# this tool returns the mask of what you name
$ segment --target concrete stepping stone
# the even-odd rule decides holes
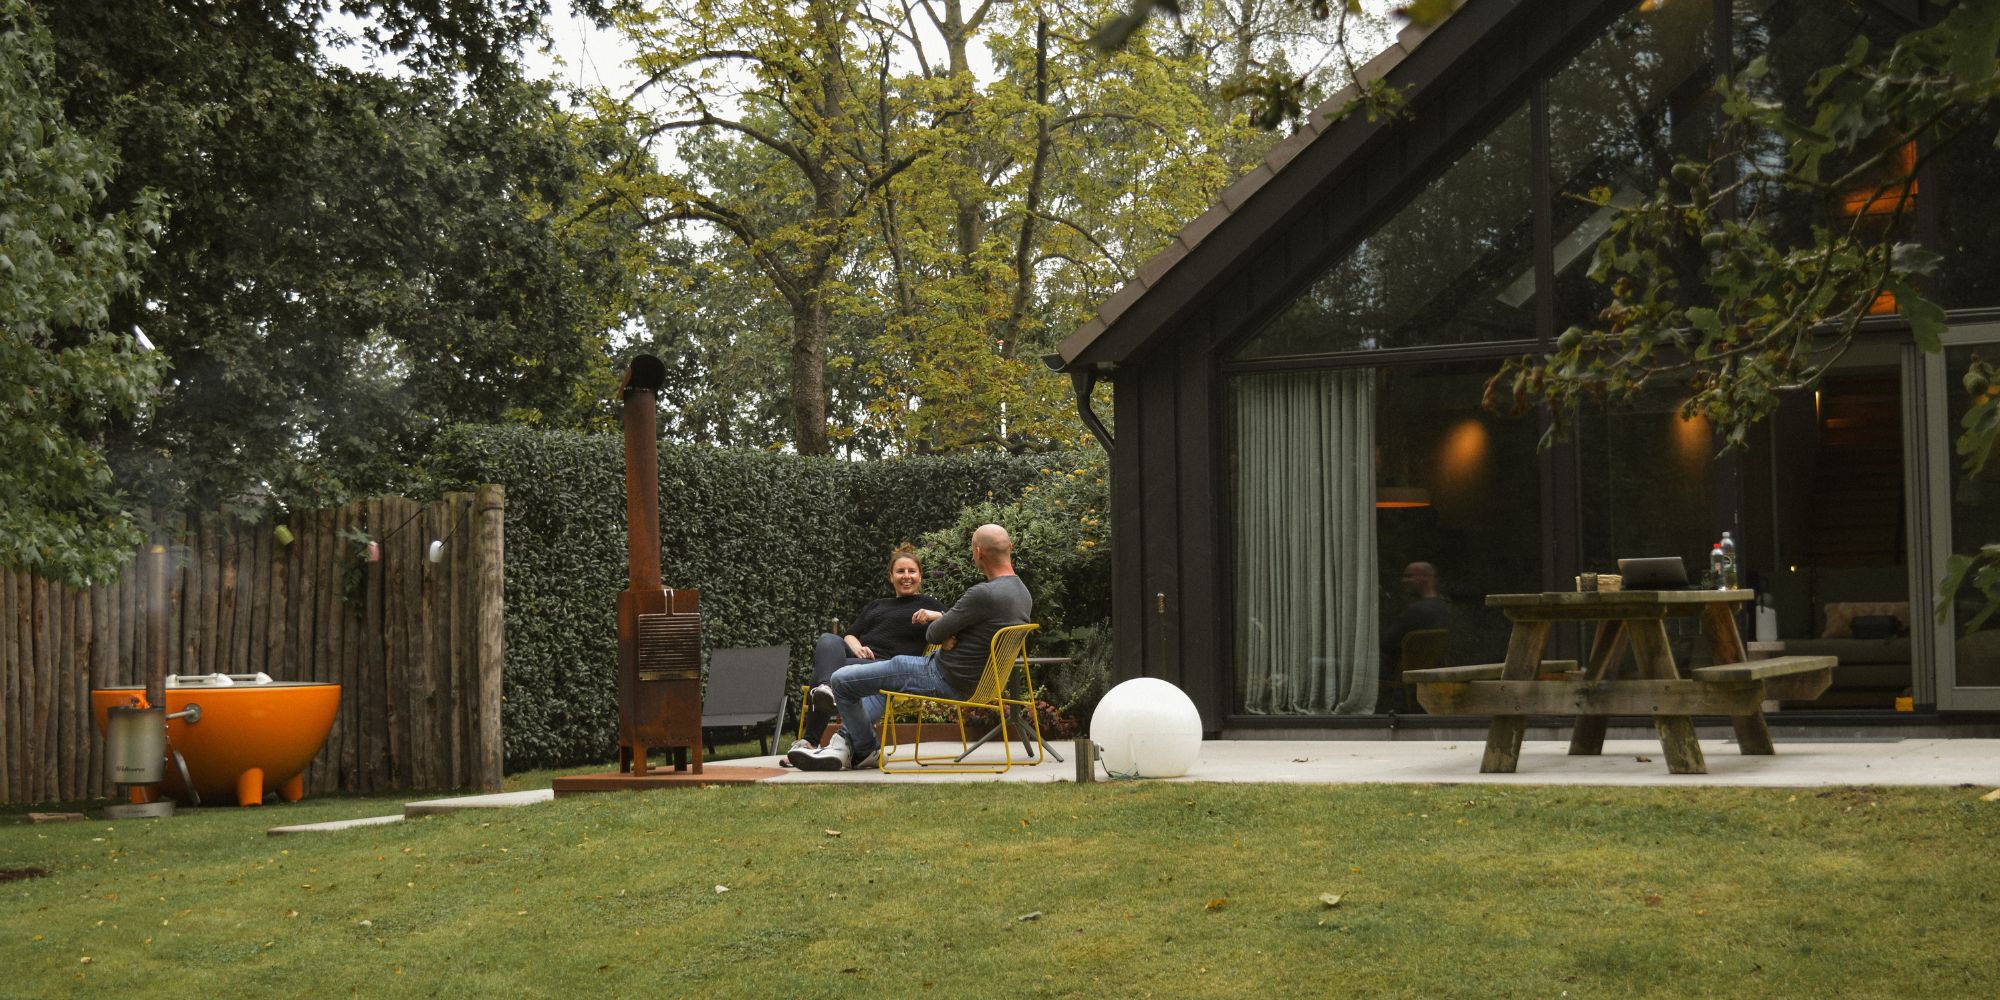
[[[530,790],[419,801],[404,804],[404,818],[446,814],[462,810],[511,808],[552,801],[556,796],[552,789]]]
[[[312,832],[335,831],[365,826],[400,822],[404,817],[400,815],[387,815],[317,823],[275,827],[267,830],[267,836],[276,836]]]

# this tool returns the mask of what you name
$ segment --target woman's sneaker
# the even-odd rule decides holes
[[[802,771],[836,771],[846,769],[850,766],[851,754],[846,738],[843,734],[836,733],[829,741],[826,747],[819,749],[802,749],[795,746],[787,755],[787,760]]]

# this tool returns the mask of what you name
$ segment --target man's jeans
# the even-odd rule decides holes
[[[963,697],[941,676],[933,654],[929,656],[904,655],[842,667],[835,672],[829,682],[842,722],[841,732],[852,752],[852,759],[857,763],[879,747],[874,729],[888,701],[883,691],[957,699]]]

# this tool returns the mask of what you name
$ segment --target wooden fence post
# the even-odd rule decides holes
[[[472,519],[478,530],[476,657],[477,725],[474,783],[481,791],[499,792],[503,770],[501,717],[504,646],[504,615],[503,530],[505,487],[494,484],[481,484],[476,491]]]

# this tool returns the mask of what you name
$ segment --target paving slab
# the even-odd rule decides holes
[[[701,773],[660,768],[651,769],[648,774],[642,776],[628,772],[615,772],[559,777],[552,780],[552,789],[556,798],[585,794],[625,791],[646,791],[679,788],[700,788],[719,785],[751,784],[787,773],[776,766],[760,767],[705,765]]]
[[[1895,742],[1778,742],[1776,756],[1743,756],[1731,740],[1700,740],[1710,773],[1699,775],[1671,775],[1657,739],[1608,740],[1601,756],[1568,756],[1568,741],[1524,741],[1518,771],[1511,774],[1480,774],[1482,741],[1204,741],[1196,763],[1185,776],[1164,780],[1194,782],[1552,784],[1624,786],[1743,786],[1792,787],[1842,785],[2000,785],[2000,739],[1911,738]],[[764,783],[934,783],[1074,780],[1074,765],[1051,762],[995,775],[943,774],[886,775],[879,771],[792,772]],[[778,766],[776,756],[733,761],[745,765]],[[982,748],[968,762],[983,762],[998,755]]]
[[[405,817],[401,814],[396,814],[317,823],[275,827],[267,830],[267,836],[275,836],[313,832],[335,831],[364,826],[385,824],[402,821]]]
[[[535,789],[522,791],[466,796],[406,803],[403,812],[405,818],[445,814],[465,810],[511,808],[552,801],[555,797],[553,789]]]

